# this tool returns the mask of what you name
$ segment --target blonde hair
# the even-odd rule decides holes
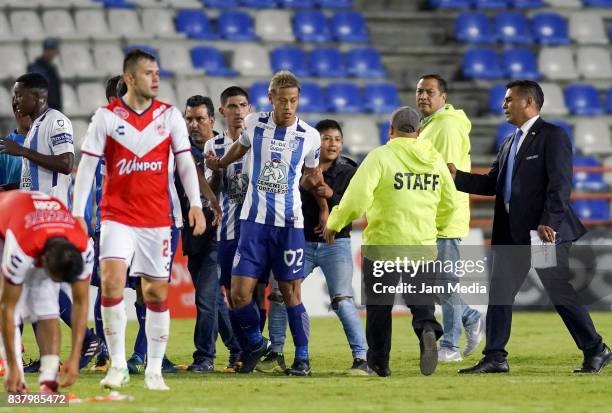
[[[300,91],[300,83],[297,77],[291,72],[286,70],[281,70],[283,71],[276,72],[271,79],[269,84],[268,91],[270,93],[276,93],[279,89],[286,88],[291,88],[296,87]]]

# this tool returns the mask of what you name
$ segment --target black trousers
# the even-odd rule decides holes
[[[486,325],[486,344],[483,353],[487,358],[499,360],[505,359],[508,354],[505,349],[510,337],[512,318],[512,306],[516,295],[520,289],[531,267],[531,261],[530,246],[493,246],[493,266],[490,286]],[[564,243],[556,246],[557,266],[552,268],[538,269],[536,271],[556,310],[561,317],[577,346],[587,357],[602,350],[602,339],[595,328],[587,308],[579,303],[578,295],[570,283],[569,256],[571,243]]]

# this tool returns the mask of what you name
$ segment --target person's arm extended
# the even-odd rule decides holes
[[[439,161],[438,166],[440,173],[441,196],[436,215],[436,223],[438,230],[445,228],[450,222],[453,214],[457,206],[457,191],[453,182],[453,179],[448,169],[442,160]]]
[[[200,168],[196,168],[200,190],[201,195],[206,198],[212,211],[213,211],[214,217],[212,224],[214,226],[218,225],[220,221],[222,215],[222,211],[217,198],[216,194],[211,187],[206,179],[204,174]]]
[[[74,154],[69,152],[56,155],[46,155],[22,146],[15,141],[4,139],[0,139],[0,144],[2,148],[0,152],[15,156],[21,156],[29,160],[46,169],[67,175],[71,173],[74,165]]]
[[[499,162],[501,155],[501,150],[496,159],[493,163],[489,171],[485,174],[476,174],[457,170],[454,164],[450,163],[448,165],[449,170],[455,181],[456,190],[472,194],[486,195],[491,196],[496,194],[498,176],[499,172]]]
[[[320,186],[325,184],[321,170],[319,167],[313,168],[304,167],[304,170],[301,182],[310,188],[309,191],[315,199],[319,208],[319,224],[314,229],[315,234],[322,234],[329,216],[329,207],[327,201],[327,197],[317,193],[317,188]]]
[[[81,223],[85,231],[87,231],[87,225],[84,218],[86,208],[95,174],[100,158],[84,152],[83,151],[77,172],[74,189],[73,214]]]
[[[2,337],[4,342],[9,344],[5,345],[6,361],[8,370],[5,374],[5,387],[8,392],[16,392],[19,388],[21,384],[21,375],[18,367],[17,358],[17,351],[14,347],[15,339],[15,308],[22,291],[22,286],[11,284],[5,277],[0,308],[2,321],[1,325]]]
[[[89,277],[85,280],[76,281],[71,285],[72,293],[72,300],[73,302],[71,315],[72,319],[72,343],[70,355],[62,367],[63,380],[60,386],[67,387],[75,383],[78,375],[80,358],[82,346],[84,339],[88,313]]]
[[[206,156],[206,166],[210,169],[214,171],[227,168],[227,166],[241,158],[247,153],[250,147],[242,145],[238,139],[237,141],[232,144],[229,149],[226,153],[222,158],[215,157],[208,154]]]

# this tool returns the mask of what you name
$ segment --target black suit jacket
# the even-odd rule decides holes
[[[539,118],[532,126],[519,149],[514,162],[509,215],[505,209],[503,197],[507,160],[514,134],[509,135],[505,140],[489,172],[483,175],[457,171],[455,183],[458,190],[469,193],[496,196],[492,240],[493,245],[530,245],[530,231],[537,229],[538,225],[546,225],[553,228],[557,233],[557,242],[575,241],[587,232],[571,207],[570,198],[572,187],[572,149],[570,139],[562,128],[547,122]]]

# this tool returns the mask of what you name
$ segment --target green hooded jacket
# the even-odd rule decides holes
[[[471,123],[463,110],[457,110],[450,104],[445,104],[444,109],[429,116],[421,121],[419,139],[424,139],[430,141],[435,149],[441,154],[446,163],[452,163],[461,171],[471,171],[470,145],[469,134],[471,130]],[[438,238],[461,238],[467,236],[469,232],[470,212],[469,194],[458,191],[455,199],[457,206],[455,211],[447,226],[439,228]]]

